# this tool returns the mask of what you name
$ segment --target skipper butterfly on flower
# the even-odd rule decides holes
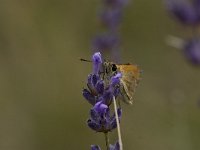
[[[122,78],[120,80],[120,92],[122,96],[122,100],[126,103],[131,104],[133,103],[133,98],[135,91],[136,88],[141,78],[140,77],[141,71],[138,67],[137,65],[131,64],[117,64],[110,62],[104,62],[103,65],[105,80],[106,80],[118,72],[119,72],[122,74]]]
[[[133,98],[135,91],[136,88],[138,84],[141,79],[141,71],[137,65],[131,64],[117,64],[112,62],[106,61],[104,63],[103,61],[101,65],[102,67],[100,73],[102,76],[102,78],[107,86],[108,86],[111,78],[112,77],[118,73],[121,73],[122,75],[121,79],[120,77],[120,82],[119,87],[120,93],[123,101],[128,104],[132,104],[133,102]],[[88,87],[93,95],[97,95],[94,88],[89,85],[88,86]],[[93,61],[82,59],[79,59],[82,61],[91,62]]]

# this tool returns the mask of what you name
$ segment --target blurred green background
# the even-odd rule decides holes
[[[0,36],[0,150],[85,150],[90,149],[90,144],[99,144],[105,150],[104,137],[101,133],[96,133],[88,128],[86,124],[89,110],[91,106],[86,102],[82,96],[82,88],[86,86],[86,79],[92,68],[91,64],[85,63],[79,61],[79,57],[90,59],[92,54],[91,45],[91,38],[99,31],[99,27],[96,17],[97,10],[101,1],[99,0],[79,0],[75,1],[61,0],[0,0]],[[135,95],[135,101],[133,106],[123,105],[122,132],[125,150],[200,150],[200,109],[198,103],[200,96],[200,68],[194,67],[185,60],[181,52],[176,49],[166,45],[165,41],[166,35],[174,35],[180,37],[192,36],[190,29],[184,28],[171,19],[166,12],[162,0],[156,0],[150,1],[146,0],[130,0],[130,3],[124,12],[124,16],[121,30],[122,42],[122,61],[126,63],[131,62],[137,63],[144,71],[141,82]],[[111,133],[111,144],[116,140],[116,132]]]

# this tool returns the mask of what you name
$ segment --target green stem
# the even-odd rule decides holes
[[[108,132],[106,132],[105,135],[106,147],[107,150],[109,150],[109,141]]]

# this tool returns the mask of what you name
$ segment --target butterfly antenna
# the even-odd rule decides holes
[[[93,62],[91,60],[87,60],[87,59],[80,58],[80,61],[89,62]]]

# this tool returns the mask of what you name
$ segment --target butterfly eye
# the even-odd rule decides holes
[[[117,70],[117,66],[114,64],[112,64],[112,71],[116,71]]]

